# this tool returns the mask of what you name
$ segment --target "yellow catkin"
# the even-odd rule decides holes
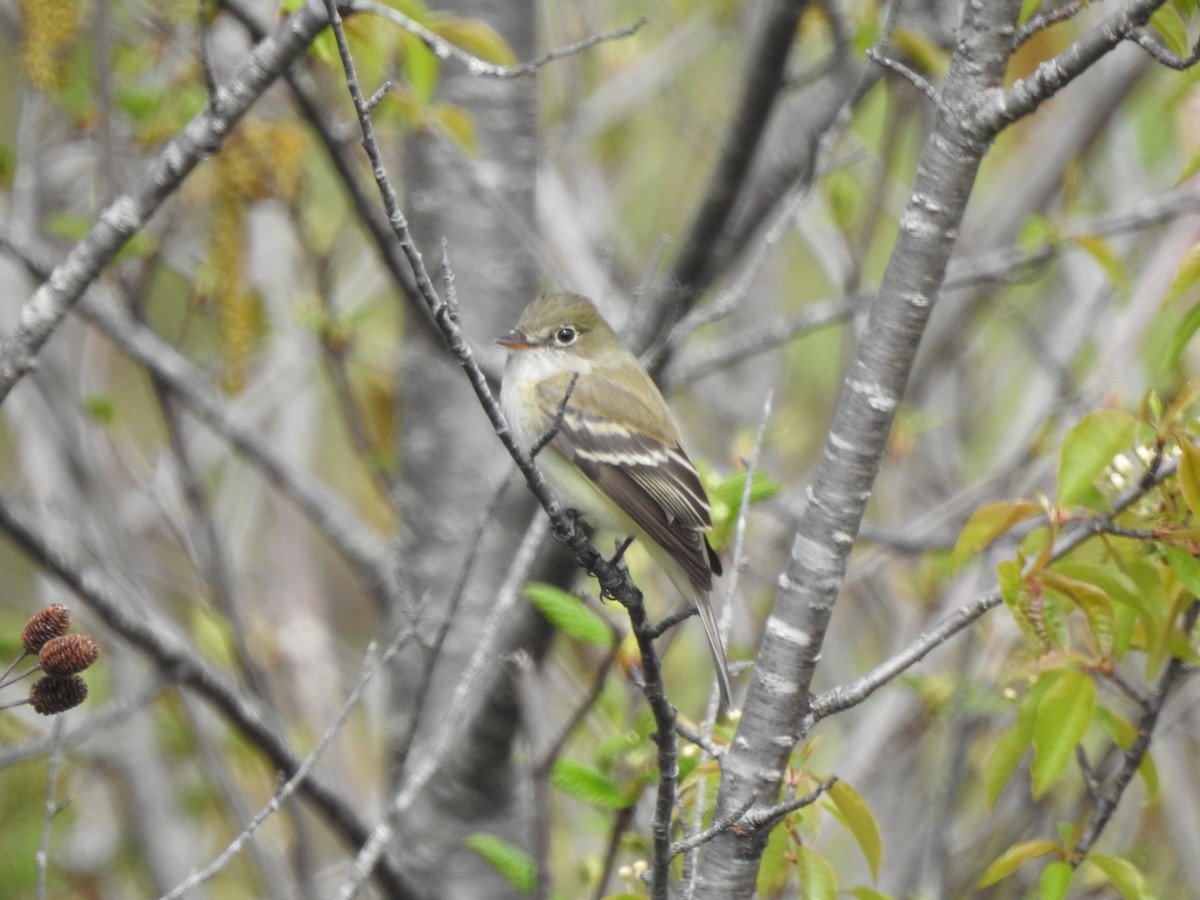
[[[293,123],[249,119],[230,137],[216,159],[215,186],[213,201],[213,232],[210,240],[209,255],[212,289],[208,294],[216,309],[223,367],[223,381],[226,391],[237,392],[244,387],[261,320],[261,298],[246,284],[245,269],[246,236],[245,219],[251,203],[271,197],[293,203],[300,193],[307,140],[301,127]]]
[[[22,66],[27,77],[33,86],[44,91],[57,90],[65,84],[68,71],[68,56],[82,25],[82,3],[78,0],[18,0],[23,29],[22,50]]]

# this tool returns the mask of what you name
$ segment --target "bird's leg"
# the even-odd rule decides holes
[[[579,510],[571,507],[563,507],[561,510],[562,522],[552,522],[553,537],[560,542],[567,542],[573,532],[579,530],[585,515]]]
[[[555,416],[546,430],[531,447],[529,455],[531,459],[535,458],[545,446],[551,442],[561,429],[567,405],[576,385],[579,376],[578,372],[574,373],[558,406]]]

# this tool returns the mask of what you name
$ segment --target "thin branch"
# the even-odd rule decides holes
[[[1014,37],[1014,47],[1020,47],[1036,34],[1054,25],[1070,19],[1087,7],[1086,0],[1069,0],[1061,6],[1030,18],[1025,25],[1019,28]]]
[[[168,687],[166,681],[160,675],[139,690],[110,701],[98,711],[89,714],[84,720],[64,734],[62,741],[63,748],[70,748],[92,737],[106,729],[117,726],[132,716],[140,714]],[[49,736],[42,736],[23,743],[4,747],[0,752],[0,769],[4,769],[51,753],[53,742]]]
[[[1075,749],[1076,762],[1086,789],[1093,803],[1099,803],[1101,796],[1101,788],[1094,769],[1082,745],[1077,745]]]
[[[557,408],[556,413],[547,429],[537,440],[529,450],[529,456],[534,459],[557,435],[561,430],[568,403],[575,389],[579,376],[579,372],[573,373],[562,398]]]
[[[927,80],[914,70],[899,61],[887,56],[875,47],[871,47],[866,50],[867,57],[880,66],[895,73],[910,83],[929,100],[935,109],[941,109],[941,98],[936,88]]]
[[[1106,673],[1106,677],[1123,693],[1136,704],[1144,712],[1152,706],[1153,698],[1139,687],[1133,684],[1114,668]]]
[[[1182,215],[1200,211],[1200,189],[1193,185],[1188,185],[1142,201],[1132,208],[1075,222],[1062,229],[1061,239],[1047,243],[1029,252],[1015,247],[1005,248],[974,259],[969,258],[952,265],[945,282],[945,289],[962,289],[999,282],[1009,282],[1033,275],[1036,269],[1078,248],[1080,238],[1096,236],[1109,237],[1133,233],[1161,224],[1173,221]]]
[[[1076,866],[1083,861],[1115,812],[1120,800],[1149,749],[1154,729],[1162,709],[1175,685],[1187,670],[1186,664],[1179,657],[1172,657],[1160,678],[1150,707],[1145,710],[1137,725],[1137,736],[1132,745],[1125,751],[1121,767],[1100,797],[1095,810],[1082,836],[1073,849],[1072,866]],[[1193,600],[1186,613],[1182,631],[1185,638],[1189,640],[1200,611],[1200,601]]]
[[[718,632],[722,646],[727,646],[732,625],[733,613],[742,571],[747,564],[746,553],[746,537],[754,480],[765,439],[767,427],[773,413],[774,391],[769,389],[764,400],[750,456],[742,461],[744,469],[744,483],[734,527],[734,538],[729,577],[723,589],[724,601],[718,624]],[[718,695],[714,678],[705,725],[709,734],[715,722],[718,706]]]
[[[1134,30],[1130,36],[1130,40],[1145,51],[1156,61],[1169,68],[1182,71],[1192,67],[1200,60],[1200,43],[1194,45],[1191,52],[1186,56],[1179,56],[1162,44],[1160,39],[1146,28],[1139,28]]]
[[[50,749],[47,766],[45,797],[43,807],[43,819],[38,848],[35,854],[36,878],[36,893],[38,900],[46,900],[48,859],[51,824],[61,808],[56,798],[58,771],[62,753],[63,715],[58,715],[53,723],[50,741]]]
[[[619,636],[614,626],[613,632],[614,640],[600,665],[594,672],[589,689],[572,714],[556,736],[532,767],[533,779],[545,779],[557,760],[570,737],[590,712],[601,695],[609,673],[616,659],[619,648]]]
[[[651,897],[655,900],[667,900],[670,871],[670,828],[676,793],[676,780],[679,774],[674,728],[676,720],[676,711],[667,699],[663,685],[661,669],[654,643],[653,631],[639,597],[637,605],[626,605],[642,659],[642,672],[644,680],[644,695],[655,719],[656,730],[652,736],[657,748],[658,781],[654,816],[651,827],[652,847],[651,870]]]
[[[679,390],[744,361],[755,358],[770,350],[783,346],[796,338],[850,319],[869,304],[871,297],[855,296],[844,302],[832,301],[812,306],[794,315],[766,322],[757,322],[748,330],[716,342],[694,357],[682,360],[667,371],[663,379],[664,390],[670,391]]]
[[[995,590],[958,609],[903,650],[850,684],[824,691],[812,697],[809,708],[812,719],[816,721],[862,702],[876,690],[913,665],[954,635],[968,626],[988,611],[1002,603],[1000,591]],[[1048,562],[1060,560],[1086,541],[1104,532],[1112,517],[1140,499],[1154,487],[1174,474],[1177,468],[1177,460],[1170,460],[1156,469],[1151,479],[1143,478],[1123,491],[1112,503],[1111,512],[1077,524],[1057,541]]]
[[[649,632],[652,639],[657,639],[670,629],[689,618],[698,614],[697,609],[689,604],[688,605],[665,617],[657,623],[652,626]]]
[[[753,805],[754,798],[750,797],[741,806],[706,829],[683,840],[671,844],[671,858],[695,849],[710,841],[718,835],[742,823],[747,813]]]
[[[477,522],[468,542],[469,549],[459,569],[458,576],[447,598],[442,604],[442,615],[433,639],[427,648],[420,680],[413,693],[411,705],[412,713],[408,718],[406,731],[393,741],[392,759],[399,772],[404,770],[434,683],[434,675],[447,638],[456,618],[477,559],[484,545],[483,540],[484,534],[494,521],[495,515],[509,485],[509,478],[504,476],[492,491],[490,500]]]
[[[649,20],[645,17],[619,29],[594,34],[582,40],[552,50],[532,61],[513,65],[503,65],[487,62],[446,40],[395,9],[365,0],[351,0],[342,7],[347,13],[360,12],[370,13],[391,22],[419,38],[434,55],[441,59],[453,59],[463,64],[471,75],[499,79],[513,79],[532,74],[549,63],[578,53],[600,43],[623,39],[638,32]]]
[[[616,866],[617,855],[620,849],[621,838],[632,822],[637,806],[632,804],[616,812],[606,845],[603,864],[592,900],[600,900],[608,894],[607,885]]]
[[[837,783],[838,778],[834,776],[821,783],[812,791],[802,796],[751,812],[746,813],[739,825],[743,825],[756,830],[770,829],[792,812],[812,804]]]
[[[1143,28],[1155,10],[1162,6],[1166,0],[1129,0],[1096,28],[1088,31],[1060,54],[1039,64],[1033,73],[1004,89],[994,89],[976,111],[973,119],[984,134],[995,134],[1008,125],[1031,113],[1089,69],[1100,59]]]
[[[754,281],[763,271],[774,250],[794,223],[797,214],[808,193],[808,183],[800,182],[792,187],[747,261],[741,268],[732,284],[722,289],[711,302],[693,309],[664,334],[641,355],[643,362],[653,371],[657,366],[658,358],[668,349],[679,345],[698,328],[729,316],[738,308],[749,293]]]
[[[410,627],[397,633],[383,653],[376,658],[374,645],[369,646],[364,660],[362,674],[342,705],[337,715],[313,748],[291,775],[276,791],[270,800],[222,852],[207,866],[195,872],[174,888],[162,896],[161,900],[177,900],[219,874],[241,851],[259,829],[300,787],[308,777],[358,705],[367,687],[381,668],[413,637],[414,629]]]
[[[692,728],[687,724],[677,719],[675,725],[675,732],[685,740],[699,747],[712,758],[717,759],[724,755],[725,750],[713,742],[709,736]]]

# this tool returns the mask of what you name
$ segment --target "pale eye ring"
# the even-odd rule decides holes
[[[573,327],[565,326],[558,330],[555,336],[556,342],[560,345],[565,346],[574,343],[577,337],[577,332]]]

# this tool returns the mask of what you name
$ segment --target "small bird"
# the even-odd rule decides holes
[[[553,428],[561,410],[561,423],[536,460],[541,472],[562,502],[584,514],[594,525],[616,534],[637,537],[680,592],[699,611],[715,665],[723,706],[732,709],[730,679],[710,601],[713,574],[721,575],[721,562],[705,536],[712,527],[709,501],[696,470],[683,449],[679,430],[655,382],[587,298],[571,293],[547,293],[530,302],[512,331],[495,341],[509,350],[500,401],[517,443],[528,451]]]

